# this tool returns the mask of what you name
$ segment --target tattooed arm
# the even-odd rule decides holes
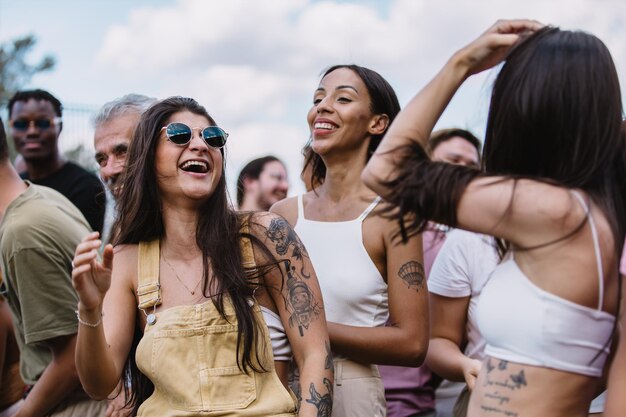
[[[299,416],[330,417],[332,408],[333,371],[330,347],[320,288],[306,249],[287,221],[278,215],[267,213],[258,213],[252,220],[251,232],[255,234],[267,248],[272,256],[278,261],[278,267],[270,269],[264,276],[265,284],[280,316],[288,337],[300,375],[300,388],[301,398]],[[256,263],[260,265],[267,263],[267,258]]]
[[[423,361],[427,351],[429,334],[428,311],[428,291],[423,267],[421,235],[414,236],[405,244],[393,237],[398,225],[394,221],[371,215],[364,223],[364,241],[366,248],[376,248],[376,235],[380,242],[379,247],[381,263],[377,265],[388,283],[389,315],[388,327],[358,327],[329,323],[329,333],[333,350],[354,360],[366,363],[406,366],[419,366]],[[349,267],[349,260],[346,260],[346,267]]]

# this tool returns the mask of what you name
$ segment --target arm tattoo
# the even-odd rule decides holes
[[[309,257],[304,246],[297,236],[295,232],[285,219],[281,218],[275,218],[271,220],[268,230],[267,228],[267,236],[275,245],[276,252],[280,255],[286,255],[291,247],[292,250],[291,257],[299,261]],[[310,274],[305,273],[303,264],[300,272],[304,278],[310,278]]]
[[[311,398],[306,400],[306,402],[314,405],[317,409],[317,417],[330,417],[332,412],[332,405],[333,387],[328,378],[324,378],[323,383],[327,389],[327,393],[322,396],[316,389],[314,383],[311,383],[309,387],[309,391]]]
[[[402,265],[398,272],[398,277],[407,283],[408,288],[414,288],[418,292],[422,289],[424,285],[425,277],[424,269],[422,263],[415,261],[409,261]]]
[[[325,344],[327,355],[325,361],[325,369],[333,369],[333,361],[332,352],[330,347],[330,343],[326,340]]]
[[[286,309],[292,313],[289,319],[289,324],[292,328],[297,326],[299,331],[300,336],[304,336],[304,330],[309,328],[310,323],[320,315],[321,308],[305,280],[301,279],[296,271],[296,268],[292,266],[290,261],[284,259],[283,263],[287,273],[287,281],[288,299],[286,300]]]

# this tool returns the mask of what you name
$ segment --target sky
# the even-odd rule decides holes
[[[626,0],[377,0],[361,1],[339,0],[59,0],[0,0],[0,44],[30,32],[38,38],[37,46],[32,55],[33,62],[47,53],[56,57],[57,65],[54,71],[35,76],[29,86],[47,89],[65,104],[96,109],[106,102],[131,92],[162,98],[174,95],[191,96],[205,106],[220,126],[230,133],[227,154],[227,176],[231,189],[241,167],[251,159],[271,153],[284,160],[288,168],[292,196],[304,190],[299,178],[302,161],[300,150],[309,137],[306,115],[321,72],[333,64],[355,63],[375,70],[391,82],[403,106],[431,79],[453,53],[478,36],[499,18],[531,18],[566,29],[578,29],[593,33],[607,44],[616,63],[622,84],[626,83]],[[492,71],[471,77],[460,89],[436,127],[465,127],[483,138],[491,84],[496,74]],[[90,132],[84,140],[91,147]]]

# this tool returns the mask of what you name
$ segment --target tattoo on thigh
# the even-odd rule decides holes
[[[422,263],[415,261],[409,261],[402,265],[398,272],[399,278],[406,282],[409,288],[413,288],[417,291],[421,290],[424,286],[425,276],[424,269]]]

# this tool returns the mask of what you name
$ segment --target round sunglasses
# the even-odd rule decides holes
[[[208,146],[219,149],[225,145],[228,135],[224,130],[217,126],[210,126],[203,128],[196,127],[192,128],[183,123],[173,122],[162,128],[161,131],[165,130],[166,135],[169,141],[177,145],[182,146],[186,145],[192,140],[194,129],[199,129],[202,137]]]
[[[62,120],[61,117],[53,117],[55,118],[50,118],[28,119],[22,118],[14,120],[10,120],[9,123],[12,128],[17,131],[27,131],[31,126],[31,125],[41,130],[45,130],[53,126],[60,124]]]

